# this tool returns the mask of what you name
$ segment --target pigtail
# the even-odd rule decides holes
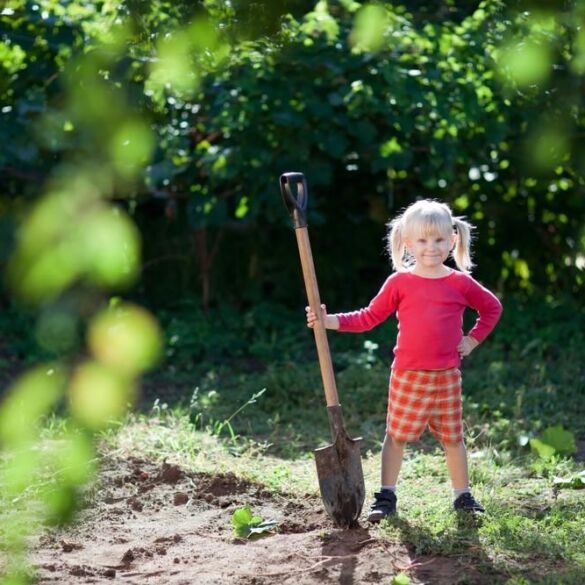
[[[402,215],[392,220],[388,225],[389,229],[387,237],[387,250],[391,258],[393,267],[397,272],[401,272],[407,270],[403,263],[403,260],[405,252],[405,244],[402,235]]]
[[[454,259],[457,266],[462,272],[469,272],[474,265],[473,264],[471,258],[471,232],[474,228],[471,224],[467,222],[461,217],[454,217],[453,220],[454,227],[458,235],[453,254]]]

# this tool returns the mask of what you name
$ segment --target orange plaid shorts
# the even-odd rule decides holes
[[[415,441],[419,439],[428,424],[432,434],[442,443],[456,443],[462,441],[461,372],[457,367],[444,370],[391,370],[387,419],[387,433],[398,441]]]

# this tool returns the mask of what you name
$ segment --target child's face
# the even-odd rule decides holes
[[[454,246],[456,238],[456,234],[443,234],[436,232],[428,234],[420,233],[404,240],[408,251],[415,259],[417,264],[422,267],[429,268],[437,267],[445,262]]]

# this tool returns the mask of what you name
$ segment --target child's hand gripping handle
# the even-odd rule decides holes
[[[310,307],[317,316],[317,320],[313,328],[315,336],[320,367],[326,398],[327,406],[338,406],[339,402],[325,326],[322,315],[320,298],[307,227],[306,212],[308,197],[308,191],[305,176],[301,173],[294,172],[281,175],[280,180],[281,192],[286,206],[293,219],[302,268],[305,286]],[[292,187],[296,187],[297,195],[293,193]]]

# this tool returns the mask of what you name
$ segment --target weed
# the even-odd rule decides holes
[[[250,539],[262,536],[273,534],[277,526],[277,522],[270,520],[264,520],[259,516],[254,516],[250,508],[248,506],[238,509],[234,512],[231,519],[235,535],[240,538],[245,538]]]

